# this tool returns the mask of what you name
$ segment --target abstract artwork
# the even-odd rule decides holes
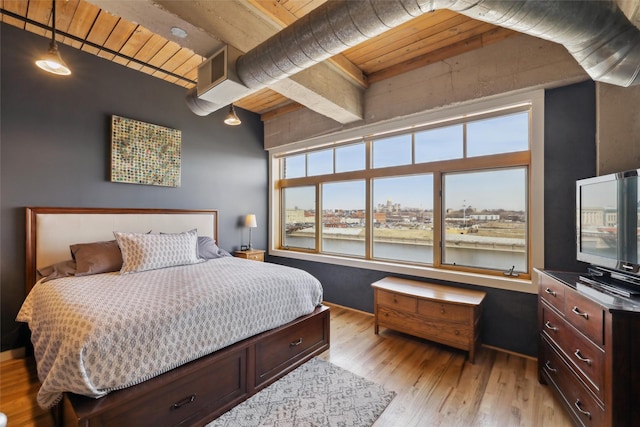
[[[114,115],[113,114],[111,126],[111,182],[117,182],[176,187],[180,187],[181,169],[181,131]]]

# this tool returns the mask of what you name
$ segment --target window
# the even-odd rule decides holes
[[[312,152],[308,154],[308,175],[311,176],[327,174],[333,173],[333,150],[320,150],[322,151]]]
[[[521,151],[529,149],[529,116],[528,112],[520,112],[520,113],[471,122],[467,126],[467,149],[469,157]]]
[[[300,155],[291,156],[284,158],[282,164],[283,178],[293,178],[306,176],[306,156],[304,154]]]
[[[432,174],[424,174],[396,177],[373,179],[373,258],[431,264],[433,263],[433,178]]]
[[[499,276],[529,278],[531,273],[530,210],[528,205],[530,192],[532,103],[521,103],[514,107],[461,114],[451,119],[411,126],[349,141],[289,155],[284,153],[274,158],[282,179],[275,183],[280,209],[289,212],[281,226],[283,237],[275,249],[299,250],[349,259],[380,262]],[[304,196],[307,202],[291,202],[295,198]],[[316,209],[321,226],[315,228]]]
[[[322,251],[328,253],[358,256],[365,256],[365,237],[364,232],[366,228],[365,205],[365,184],[363,180],[354,181],[326,183],[322,185]]]
[[[298,187],[285,188],[282,192],[283,206],[283,213],[284,217],[282,222],[284,226],[282,230],[282,246],[290,248],[297,248],[311,250],[316,248],[315,228],[316,208],[315,196],[316,192],[314,186],[302,186]]]
[[[412,159],[411,142],[411,134],[404,134],[373,141],[373,168],[378,168],[410,164]]]
[[[336,173],[354,171],[363,170],[365,169],[366,153],[365,148],[366,148],[364,143],[360,143],[339,147],[335,149],[336,169]]]
[[[508,168],[487,171],[452,173],[443,175],[443,201],[444,215],[442,264],[491,269],[499,271],[528,272],[526,246],[527,224],[527,175],[526,168]]]
[[[463,157],[464,144],[463,143],[463,125],[456,125],[445,127],[437,128],[421,132],[415,133],[415,159],[416,163],[432,162],[434,161],[454,159]]]

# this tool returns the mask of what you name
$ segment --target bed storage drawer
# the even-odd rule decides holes
[[[298,324],[286,330],[279,331],[272,334],[256,344],[256,387],[263,385],[271,379],[277,376],[286,368],[328,344],[329,340],[329,315],[328,311],[322,316],[318,316],[305,324]],[[266,347],[272,351],[265,351]]]
[[[100,399],[94,399],[68,393],[64,394],[64,400],[52,412],[56,426],[82,427],[105,426],[133,426],[137,427],[152,426],[202,426],[209,422],[295,368],[329,348],[329,327],[330,309],[326,306],[319,306],[311,313],[285,325],[257,335],[189,363],[137,385],[119,391],[115,391]],[[280,344],[288,339],[287,345],[300,338],[302,343],[292,346],[299,349],[295,354],[288,354],[290,366],[278,359],[274,361],[269,355],[273,353],[282,354],[280,349],[272,349],[267,343]],[[274,365],[267,375],[262,375],[260,388],[256,386],[256,360],[269,361]]]
[[[156,379],[168,382],[163,388],[154,387],[154,379],[141,384],[135,390],[135,395],[128,389],[111,393],[109,401],[100,399],[96,400],[74,395],[68,397],[75,407],[79,421],[76,425],[97,426],[186,426],[202,424],[217,408],[230,406],[233,402],[244,397],[247,393],[246,371],[247,349],[228,353],[206,365],[199,365],[184,375],[174,375],[170,372]],[[82,422],[83,414],[83,403],[88,403],[91,407],[92,418],[85,423]],[[102,412],[99,407],[101,402],[108,403]],[[205,373],[215,371],[215,378]]]

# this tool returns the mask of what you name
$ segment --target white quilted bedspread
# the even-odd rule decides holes
[[[80,277],[63,278],[37,284],[29,294],[16,320],[29,323],[41,385],[37,403],[45,409],[54,406],[66,391],[98,398],[111,391],[136,384],[255,334],[274,328],[311,312],[322,302],[322,287],[314,277],[304,271],[288,267],[230,257],[224,257],[197,264],[124,275],[109,273]]]

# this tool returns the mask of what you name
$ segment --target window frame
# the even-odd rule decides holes
[[[427,112],[414,116],[359,128],[271,149],[269,175],[271,180],[269,199],[271,215],[268,251],[269,255],[364,268],[393,273],[429,278],[454,281],[491,287],[535,293],[537,289],[531,286],[531,276],[536,268],[542,268],[544,239],[543,234],[543,161],[544,91],[539,90],[531,92],[505,96],[494,99],[477,101],[433,112]],[[530,274],[515,278],[493,273],[484,269],[455,267],[440,264],[440,250],[434,251],[434,266],[375,259],[371,259],[371,244],[372,204],[370,183],[373,178],[432,173],[434,177],[434,220],[440,222],[440,216],[435,214],[442,211],[440,193],[441,171],[490,169],[523,166],[528,169],[529,185],[527,189],[527,210],[528,266]],[[347,257],[321,253],[288,250],[280,247],[281,238],[279,189],[284,186],[316,185],[316,225],[321,219],[321,182],[344,181],[366,179],[368,216],[366,259]],[[373,169],[371,159],[371,141],[401,133],[414,132],[513,113],[529,109],[529,151],[440,161]],[[309,149],[325,149],[363,141],[362,135],[375,135],[366,139],[366,170],[279,180],[279,159],[286,155],[293,155]],[[434,222],[434,229],[441,230],[441,224]],[[436,241],[434,232],[434,248],[441,243]],[[317,251],[321,250],[321,245],[316,245]]]

